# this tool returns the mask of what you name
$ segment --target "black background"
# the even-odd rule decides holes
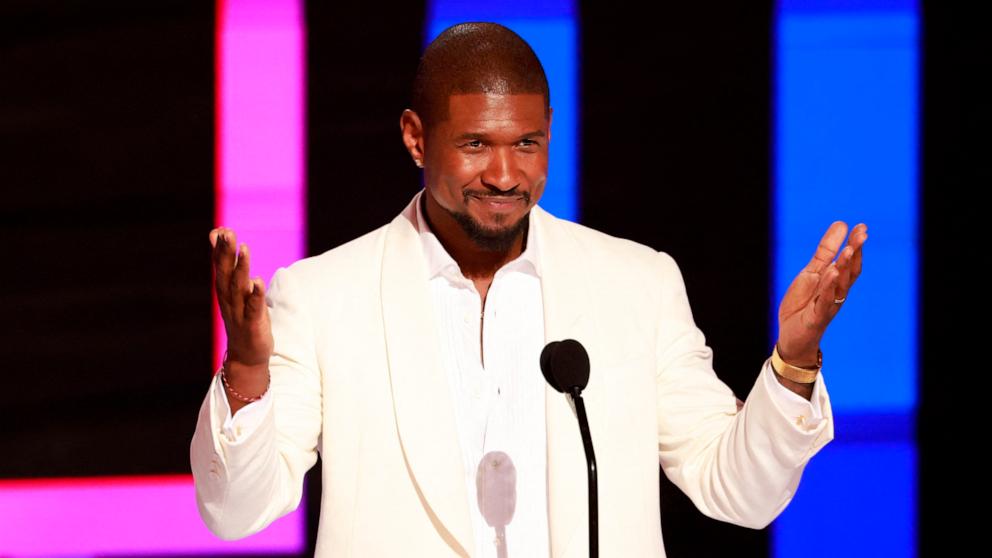
[[[0,292],[2,356],[5,371],[0,440],[0,477],[33,477],[138,474],[188,471],[189,440],[211,372],[211,288],[208,234],[213,222],[213,7],[203,2],[159,2],[154,9],[134,7],[137,3],[27,1],[0,3],[2,86],[0,94],[0,145],[3,193],[0,215],[4,273]]]

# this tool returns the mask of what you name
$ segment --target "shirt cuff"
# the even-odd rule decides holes
[[[221,428],[221,434],[231,443],[236,443],[250,436],[259,426],[265,417],[271,402],[270,389],[266,391],[258,401],[246,405],[240,409],[232,416],[228,398],[218,373],[215,378],[216,385],[214,390],[215,405],[221,412],[224,418]]]
[[[823,419],[821,397],[822,373],[818,373],[814,383],[810,401],[783,386],[776,378],[769,359],[766,363],[763,372],[765,385],[767,390],[782,410],[798,426],[807,430],[814,430]]]

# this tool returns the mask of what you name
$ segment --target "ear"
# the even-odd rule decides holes
[[[423,167],[425,155],[424,146],[424,131],[421,119],[417,113],[410,109],[405,109],[402,114],[399,122],[401,130],[403,142],[414,162],[419,167]]]

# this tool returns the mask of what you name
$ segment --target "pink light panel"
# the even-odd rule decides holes
[[[304,24],[300,0],[219,0],[217,4],[216,51],[216,177],[215,181],[216,223],[233,228],[251,250],[252,274],[268,281],[276,269],[305,256],[304,126],[305,91]],[[207,530],[198,514],[191,475],[123,477],[0,481],[0,557],[199,554],[294,553],[303,550],[305,535],[304,507],[274,523],[260,533],[239,541],[221,541]],[[215,306],[214,333],[215,361],[218,365],[226,343],[222,322]]]
[[[290,516],[280,519],[258,534],[238,541],[222,541],[207,530],[197,512],[192,478],[187,475],[166,476],[0,481],[0,555],[14,557],[128,555],[155,554],[191,554],[276,553],[297,550],[304,537],[302,522]]]
[[[304,31],[299,0],[220,0],[218,13],[216,200],[216,223],[234,229],[240,242],[247,243],[251,251],[251,273],[268,281],[278,267],[287,265],[304,256],[305,246],[304,49]],[[227,341],[218,311],[215,317],[215,354],[218,367]]]
[[[215,204],[217,225],[229,226],[251,250],[251,276],[260,276],[268,283],[277,268],[291,264],[305,255],[305,28],[300,0],[219,0],[217,24],[217,119]],[[304,545],[306,500],[295,511],[280,520],[294,526],[281,532],[279,540],[282,552],[300,552]],[[227,341],[219,311],[215,305],[214,332],[215,364],[219,366]]]

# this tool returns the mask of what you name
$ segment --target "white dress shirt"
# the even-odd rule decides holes
[[[431,297],[440,329],[441,356],[455,405],[470,510],[475,536],[475,557],[488,558],[523,556],[549,556],[546,462],[545,383],[538,361],[545,342],[539,263],[540,240],[531,226],[522,255],[498,269],[488,290],[484,306],[474,283],[463,275],[456,261],[447,253],[424,219],[420,194],[417,203],[417,226],[427,258]],[[498,546],[506,544],[505,553],[498,554]],[[505,522],[505,534],[496,527]]]
[[[539,357],[544,344],[543,304],[540,279],[540,240],[531,226],[523,254],[498,270],[489,288],[484,307],[473,282],[463,276],[458,265],[445,250],[422,217],[422,190],[417,199],[417,225],[428,266],[428,281],[437,322],[442,359],[454,403],[475,541],[474,557],[550,556],[548,526],[545,404],[545,383],[539,367]],[[817,376],[810,402],[784,387],[775,378],[768,359],[762,368],[763,379],[780,411],[800,429],[811,430],[823,419],[820,400],[822,374]],[[227,410],[221,433],[232,443],[251,435],[272,403],[267,393],[259,401],[242,407],[233,418],[223,388],[214,390],[219,407]],[[489,524],[487,519],[503,524],[503,530]]]

